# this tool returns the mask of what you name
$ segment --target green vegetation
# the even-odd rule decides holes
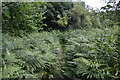
[[[50,80],[120,80],[120,31],[119,14],[120,10],[116,9],[119,7],[120,3],[117,3],[115,10],[109,10],[106,6],[102,8],[104,8],[105,12],[99,11],[101,12],[90,11],[86,8],[84,3],[80,3],[60,2],[55,3],[49,2],[50,3],[42,2],[3,2],[2,5],[2,23],[3,27],[2,32],[2,54],[0,54],[0,64],[2,64],[0,68],[2,76],[0,76],[3,80],[14,80],[27,79]]]

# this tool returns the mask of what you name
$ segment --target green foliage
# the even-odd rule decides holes
[[[109,29],[107,28],[103,30],[98,29],[94,29],[89,31],[90,30],[76,30],[71,32],[65,33],[62,39],[61,39],[64,45],[65,60],[67,61],[66,64],[69,64],[68,67],[71,71],[71,75],[74,74],[76,74],[71,77],[71,79],[76,78],[76,76],[84,80],[84,79],[86,80],[88,77],[88,80],[91,79],[108,79],[114,78],[115,80],[115,74],[117,79],[118,77],[119,79],[119,71],[118,66],[119,62],[118,55],[119,57],[119,52],[115,51],[117,50],[116,47],[117,36],[116,34],[118,31],[118,27],[113,28],[115,29]],[[117,71],[115,70],[117,67]],[[68,72],[66,69],[66,73]],[[70,76],[69,74],[68,78]]]
[[[119,10],[115,10],[111,11],[109,10],[106,12],[93,12],[95,11],[90,12],[85,8],[85,4],[74,4],[73,8],[73,3],[65,2],[66,3],[60,2],[56,3],[34,2],[25,2],[27,3],[19,2],[5,2],[1,5],[3,6],[2,12],[3,18],[2,17],[3,30],[2,45],[0,48],[2,51],[0,55],[0,66],[0,73],[3,80],[9,79],[26,79],[30,78],[44,80],[60,79],[71,80],[118,80],[120,77],[120,39],[119,14]],[[64,31],[64,32],[57,31],[52,29],[58,29]],[[46,31],[40,31],[42,30],[54,30],[50,32]],[[119,7],[119,3],[115,6]],[[80,28],[85,27],[87,28]],[[111,6],[106,6],[109,7]]]
[[[44,8],[45,4],[46,3],[38,2],[40,3],[25,2],[27,3],[21,2],[3,2],[2,5],[2,24],[3,28],[2,29],[4,30],[2,30],[5,34],[6,32],[13,33],[16,35],[21,35],[26,33],[29,32],[41,30],[43,25],[46,25],[44,24],[43,24],[42,20],[46,18],[42,16],[45,14],[45,6]],[[43,8],[41,7],[42,5],[43,7]]]
[[[61,15],[56,16],[60,19],[57,21],[58,25],[60,25],[62,27],[64,27],[68,25],[68,19],[67,14],[64,14],[63,18]]]
[[[46,5],[47,7],[47,11],[44,16],[47,18],[42,21],[48,26],[44,26],[42,27],[46,30],[57,29],[61,30],[62,29],[63,30],[69,27],[68,26],[69,21],[68,21],[70,17],[71,17],[69,13],[71,12],[72,7],[73,3],[67,2],[61,2],[53,3],[51,2]]]
[[[79,4],[75,4],[72,10],[73,11],[72,14],[72,18],[73,28],[76,27],[74,28],[87,27],[91,27],[92,25],[91,21],[90,14],[87,9],[83,6]]]
[[[119,17],[120,9],[119,11],[120,0],[118,3],[114,3],[114,5],[112,6],[108,3],[107,5],[101,8],[102,9],[106,11],[107,12],[102,12],[101,10],[100,15],[100,19],[103,21],[101,23],[103,27],[113,27],[115,24],[115,26],[118,25],[120,26],[120,22],[119,24],[120,20],[119,21],[120,15]]]
[[[117,37],[119,27],[115,27],[113,28],[98,29],[94,29],[88,30],[90,29],[78,30],[74,30],[62,33],[58,31],[47,32],[35,33],[30,34],[27,36],[22,38],[18,37],[10,37],[9,35],[5,34],[4,33],[3,42],[3,54],[1,60],[2,58],[3,64],[2,68],[3,74],[3,78],[38,78],[44,80],[44,79],[51,80],[49,79],[59,78],[72,80],[81,79],[85,80],[94,79],[118,79],[119,77],[119,53],[117,48],[116,45],[118,45],[118,35]]]
[[[3,53],[4,57],[2,57],[2,61],[3,59],[5,65],[3,65],[3,78],[24,78],[22,77],[29,78],[39,78],[44,80],[45,79],[50,79],[54,77],[61,76],[60,69],[60,64],[58,64],[61,59],[62,52],[60,42],[59,44],[59,39],[56,34],[56,33],[60,33],[58,31],[54,31],[50,33],[49,32],[35,33],[30,35],[26,37],[21,38],[11,37],[8,35],[4,35],[3,40]],[[7,51],[9,54],[8,56],[6,53]]]
[[[19,70],[20,72],[22,67],[19,66],[17,62],[21,61],[20,60],[15,58],[16,56],[14,54],[10,54],[7,49],[7,53],[3,53],[2,56],[2,78],[14,78],[13,74],[14,76],[14,74],[18,74]]]

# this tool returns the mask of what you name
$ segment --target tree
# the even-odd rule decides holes
[[[72,10],[72,21],[74,28],[77,28],[89,26],[89,27],[92,26],[91,20],[90,19],[90,15],[88,11],[85,7],[80,4],[75,4]]]
[[[44,16],[47,18],[42,21],[48,26],[44,26],[42,27],[46,30],[56,29],[63,30],[66,28],[69,28],[66,26],[70,26],[65,24],[68,23],[69,23],[69,20],[70,16],[69,15],[71,8],[72,10],[73,4],[69,2],[60,2],[56,3],[50,2],[47,4],[47,11]],[[65,20],[66,23],[64,23]]]
[[[34,31],[36,31],[40,30],[43,25],[44,25],[42,21],[42,20],[46,18],[42,16],[44,15],[42,14],[46,14],[45,13],[44,9],[45,3],[39,2],[40,3],[24,2],[26,3],[22,2],[3,2],[2,7],[2,24],[3,28],[2,28],[3,33],[9,32],[10,33],[14,33],[16,35],[20,35]]]

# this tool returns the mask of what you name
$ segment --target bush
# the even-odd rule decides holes
[[[4,35],[3,40],[3,53],[1,58],[0,58],[3,62],[2,70],[3,72],[3,78],[36,78],[44,80],[56,79],[61,78],[61,79],[74,80],[78,79],[79,80],[92,80],[107,79],[112,80],[119,79],[120,77],[120,70],[119,66],[120,62],[119,55],[119,49],[117,48],[118,44],[118,26],[113,28],[97,29],[75,30],[64,32],[55,31],[49,32],[34,33],[30,34],[27,36],[22,38],[18,37],[11,37],[6,34],[2,34]]]
[[[32,33],[30,32],[41,30],[43,25],[45,25],[42,20],[46,18],[42,16],[45,14],[45,3],[40,2],[36,3],[28,2],[3,2],[2,5],[2,30],[3,33],[9,33],[16,36],[20,36],[27,33]]]
[[[59,42],[59,39],[56,34],[58,32],[50,32],[52,33],[46,32],[41,32],[43,33],[38,33],[30,34],[29,36],[21,38],[19,37],[11,37],[8,35],[4,34],[3,41],[3,51],[2,58],[1,58],[3,62],[3,68],[2,66],[3,72],[3,79],[6,78],[33,78],[46,79],[48,80],[54,77],[60,77],[61,75],[60,71],[61,65],[59,64],[61,60],[61,52],[62,54],[61,46]]]
[[[119,57],[119,52],[117,52],[116,45],[117,37],[116,32],[117,34],[118,30],[117,28],[113,29],[114,28],[109,29],[107,28],[103,30],[99,29],[87,30],[76,30],[71,32],[71,31],[64,34],[61,39],[63,43],[62,42],[64,48],[64,52],[65,56],[64,57],[66,61],[67,67],[66,65],[65,71],[66,69],[65,75],[67,76],[72,80],[77,78],[81,78],[83,80],[96,79],[94,80],[101,79],[114,79],[119,78],[119,69],[118,64],[119,66],[119,62],[118,55]],[[69,76],[68,74],[66,75],[66,73],[69,73]],[[68,69],[69,67],[69,71]],[[72,78],[71,76],[72,74]]]

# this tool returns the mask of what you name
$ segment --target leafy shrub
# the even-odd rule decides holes
[[[3,2],[2,5],[2,27],[3,25],[2,32],[4,33],[8,33],[8,32],[12,34],[12,36],[14,32],[14,35],[18,36],[18,35],[20,36],[27,33],[32,33],[30,32],[41,30],[43,25],[45,25],[42,20],[46,18],[42,16],[45,14],[45,3],[41,2],[36,3],[35,1],[35,3],[29,2]]]
[[[59,30],[63,30],[67,28],[68,28],[68,26],[69,24],[67,23],[72,23],[68,21],[70,18],[71,17],[69,13],[71,13],[71,10],[73,6],[73,3],[69,2],[60,2],[54,3],[55,2],[51,2],[47,3],[46,7],[47,5],[47,12],[43,15],[47,18],[42,21],[48,26],[44,26],[42,27],[46,30],[52,30],[56,29]]]
[[[66,75],[72,79],[75,78],[80,78],[84,80],[84,79],[86,80],[88,77],[88,80],[91,79],[106,79],[119,78],[119,71],[118,67],[119,61],[118,63],[119,59],[116,57],[120,54],[115,50],[117,50],[116,47],[117,35],[115,34],[119,31],[118,30],[117,28],[113,29],[107,28],[103,30],[99,29],[95,29],[88,31],[90,30],[77,30],[70,32],[65,33],[62,37],[61,39],[63,43],[64,47],[64,51],[66,63],[69,67],[69,72],[70,72],[71,69],[71,73],[70,75]],[[71,74],[76,74],[74,76],[70,77]],[[66,73],[68,72],[66,68]],[[117,71],[114,69],[117,68]],[[72,68],[71,66],[72,64]]]
[[[60,67],[61,65],[59,64],[61,59],[61,52],[62,54],[61,46],[59,42],[59,39],[56,34],[59,31],[54,32],[48,33],[50,32],[35,33],[30,35],[26,37],[20,38],[21,37],[17,37],[19,38],[13,37],[8,36],[10,35],[4,34],[3,41],[3,50],[2,61],[4,62],[3,69],[3,78],[33,78],[46,79],[50,79],[54,77],[60,77],[61,75],[60,71]]]
[[[115,28],[96,29],[72,30],[65,32],[54,31],[50,32],[33,33],[23,37],[24,38],[16,37],[12,37],[6,34],[2,34],[4,35],[3,40],[3,53],[1,58],[0,58],[3,62],[2,70],[3,72],[3,78],[36,78],[44,80],[56,79],[61,78],[61,79],[74,80],[78,79],[79,80],[91,80],[108,79],[110,80],[119,79],[119,75],[120,71],[119,66],[119,51],[117,47],[119,45],[118,42],[118,32],[118,27],[113,27]]]

